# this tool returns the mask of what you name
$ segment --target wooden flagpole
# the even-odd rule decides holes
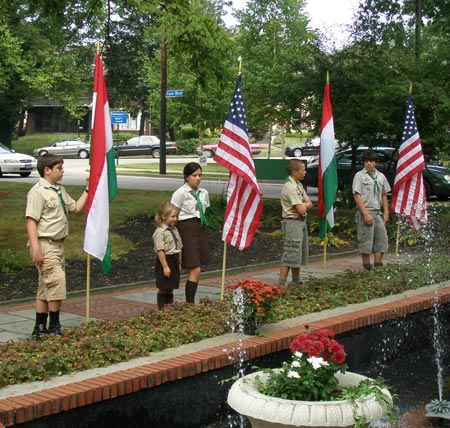
[[[222,267],[221,290],[220,300],[222,301],[224,297],[224,288],[225,278],[226,266],[227,248],[227,244],[224,240],[223,260]]]

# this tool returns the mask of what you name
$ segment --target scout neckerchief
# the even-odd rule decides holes
[[[173,228],[170,226],[169,225],[166,229],[167,231],[168,229],[171,234],[173,238],[175,245],[175,249],[178,249],[178,240],[175,233]]]
[[[205,226],[207,225],[207,221],[205,216],[202,203],[199,196],[200,191],[196,193],[195,191],[191,190],[189,193],[195,198],[197,207],[199,211],[201,224]]]
[[[377,177],[376,175],[371,173],[372,172],[367,171],[368,174],[371,179],[372,177],[372,179],[374,183],[374,194],[380,193],[380,189],[379,185],[377,181]]]
[[[60,188],[56,188],[51,186],[51,189],[55,191],[57,194],[59,198],[61,205],[63,208],[65,214],[67,217],[67,208],[61,192],[61,190]]]

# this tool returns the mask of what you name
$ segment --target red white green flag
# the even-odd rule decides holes
[[[327,230],[331,229],[334,225],[334,215],[333,206],[338,185],[336,157],[335,154],[335,146],[334,125],[330,97],[330,86],[327,81],[324,91],[321,126],[320,149],[319,155],[318,178],[318,206],[319,228],[319,235],[321,239],[325,238]]]
[[[96,55],[95,64],[93,98],[92,113],[92,135],[90,157],[89,191],[86,209],[86,222],[84,246],[84,251],[100,260],[102,269],[105,274],[109,273],[111,266],[109,235],[109,203],[115,196],[117,192],[117,180],[115,168],[111,122],[107,95],[103,72],[103,65],[100,56]]]

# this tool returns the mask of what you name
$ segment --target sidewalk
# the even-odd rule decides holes
[[[141,285],[137,288],[91,295],[89,309],[89,320],[113,320],[126,319],[147,311],[156,309],[156,296],[157,290],[154,285],[149,283],[146,288]],[[35,318],[35,311],[34,304],[23,304],[14,306],[0,308],[0,342],[15,341],[29,337],[34,326]],[[61,322],[64,327],[78,326],[86,321],[86,296],[81,297],[70,297],[62,303]],[[277,264],[270,267],[258,268],[254,270],[248,270],[244,267],[241,273],[225,274],[225,285],[234,283],[243,279],[254,279],[261,280],[274,285],[278,283],[279,268]],[[347,270],[362,270],[360,255],[353,253],[345,255],[330,256],[327,260],[327,277]],[[221,293],[221,272],[215,272],[215,276],[207,278],[205,273],[201,278],[196,297],[197,302],[201,299],[207,297],[213,300],[219,300]],[[323,277],[323,261],[322,256],[312,256],[307,267],[301,269],[301,276],[303,280],[310,278]],[[175,299],[184,300],[184,286],[174,292]],[[394,256],[387,254],[385,258],[385,263],[394,260]]]

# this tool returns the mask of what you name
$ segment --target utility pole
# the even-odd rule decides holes
[[[167,79],[167,55],[166,38],[163,36],[161,40],[161,65],[160,108],[160,157],[159,162],[160,166],[159,170],[160,174],[166,174],[166,101]],[[163,1],[162,5],[162,9],[163,15],[165,12],[165,4]]]

